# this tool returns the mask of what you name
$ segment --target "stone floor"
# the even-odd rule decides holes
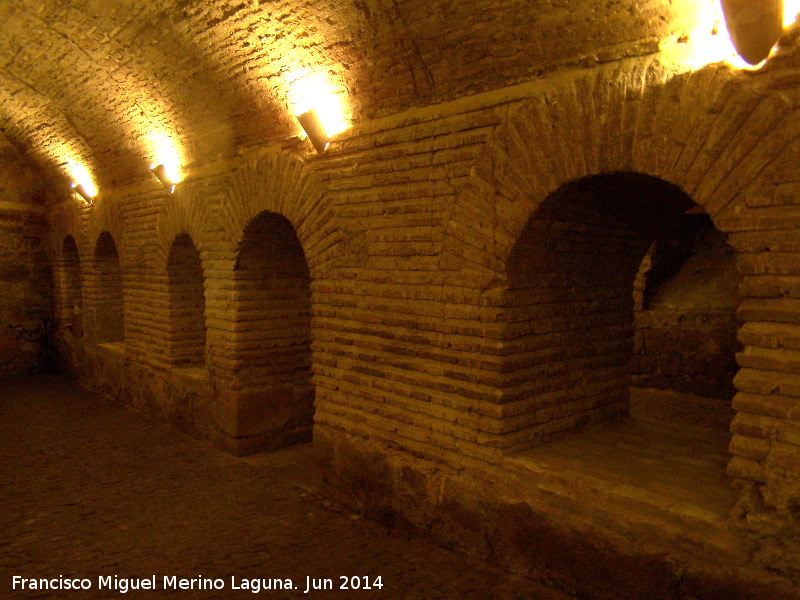
[[[260,592],[259,598],[334,598],[566,600],[566,597],[487,565],[437,547],[423,539],[404,540],[389,535],[385,529],[315,496],[311,488],[311,448],[307,445],[247,458],[233,457],[99,397],[80,392],[71,382],[53,376],[0,382],[0,598],[119,598],[121,589],[98,589],[99,576],[122,579],[155,577],[157,591],[128,592],[122,597],[251,598],[254,592],[243,588],[243,580],[290,578],[297,589]],[[26,578],[89,578],[92,591],[12,591],[14,575]],[[221,579],[225,589],[213,591],[163,589],[163,577]],[[371,584],[380,575],[382,589],[339,590],[340,576],[368,577]],[[306,577],[331,580],[334,591],[306,591]]]

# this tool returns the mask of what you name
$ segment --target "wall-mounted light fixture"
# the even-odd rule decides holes
[[[295,115],[307,136],[318,153],[322,153],[327,149],[331,138],[348,128],[345,106],[347,95],[343,82],[337,80],[333,73],[337,69],[333,68],[313,71],[309,68],[303,68],[285,74],[288,106],[291,114]]]
[[[310,140],[312,144],[318,153],[323,153],[328,147],[330,138],[327,133],[315,109],[313,108],[297,116],[297,118]]]
[[[151,172],[155,175],[170,194],[174,191],[176,183],[167,171],[165,164],[161,164],[156,166],[151,164],[150,168]]]
[[[756,65],[766,59],[783,31],[784,13],[783,0],[721,0],[722,8],[730,38],[738,54],[749,64]]]
[[[84,185],[79,183],[73,182],[70,187],[81,196],[83,197],[88,204],[92,204],[92,200],[96,193],[90,194],[84,186]]]
[[[779,50],[780,36],[790,34],[790,27],[800,28],[800,0],[698,0],[697,5],[697,28],[688,35],[691,50],[685,62],[693,71],[708,64],[723,61],[737,69],[758,69]]]
[[[784,6],[784,17],[783,24],[785,28],[795,24],[800,16],[800,0],[784,0],[783,4]]]
[[[98,194],[98,190],[93,181],[91,174],[82,161],[78,159],[68,159],[59,166],[66,167],[66,174],[72,190],[79,194],[88,204],[92,204],[92,199]]]

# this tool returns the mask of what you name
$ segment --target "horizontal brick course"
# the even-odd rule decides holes
[[[800,324],[800,297],[795,292],[794,207],[788,203],[748,206],[749,190],[764,190],[765,175],[792,140],[774,134],[789,117],[789,108],[755,77],[747,79],[722,66],[680,76],[655,62],[576,72],[529,89],[528,97],[470,100],[366,122],[339,136],[325,154],[299,159],[289,150],[261,146],[187,175],[174,194],[122,187],[87,209],[65,200],[50,212],[62,315],[77,281],[63,242],[69,234],[77,241],[84,307],[88,315],[102,305],[102,263],[90,258],[103,231],[113,239],[118,253],[124,310],[126,382],[118,387],[141,403],[151,395],[147,374],[175,372],[174,366],[197,365],[209,383],[199,432],[239,453],[308,438],[313,404],[316,424],[453,468],[496,466],[507,454],[546,442],[554,435],[617,417],[626,411],[633,335],[633,279],[658,227],[696,202],[730,238],[744,271],[740,365],[730,476],[752,483],[767,482],[764,467],[774,440],[782,442],[782,456],[795,452],[800,390],[795,328]],[[112,364],[92,343],[97,327],[89,322],[82,351]],[[200,351],[200,289],[206,338]],[[169,258],[178,239],[182,260]]]

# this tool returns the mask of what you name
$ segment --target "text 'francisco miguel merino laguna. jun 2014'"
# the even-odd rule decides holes
[[[73,578],[60,575],[54,578],[27,578],[16,575],[12,577],[12,590],[115,590],[122,594],[135,590],[245,590],[255,593],[273,590],[301,590],[306,593],[322,590],[364,590],[381,589],[383,585],[381,576],[340,576],[336,578],[314,578],[308,575],[302,580],[296,581],[290,578],[248,578],[233,576],[229,578],[206,578],[202,576],[187,578],[166,575],[159,577],[155,575],[144,578],[124,578],[116,575],[98,576],[96,580],[88,578]]]

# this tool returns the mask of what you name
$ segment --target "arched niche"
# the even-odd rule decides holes
[[[518,237],[504,266],[508,284],[504,301],[502,380],[501,398],[504,412],[506,446],[511,452],[541,445],[558,436],[627,415],[631,412],[631,371],[636,337],[634,287],[642,262],[655,241],[667,239],[688,213],[697,211],[697,205],[679,188],[654,177],[626,172],[586,177],[561,186],[541,203]],[[719,432],[722,453],[730,437],[726,430],[733,416],[729,403],[715,405],[707,424]],[[652,405],[670,399],[662,397],[634,407],[634,411],[644,410],[647,417],[665,413],[664,407]]]
[[[233,387],[237,390],[240,410],[240,436],[277,435],[282,441],[269,444],[280,445],[288,440],[306,439],[310,436],[313,414],[314,390],[311,380],[311,301],[309,269],[302,246],[291,223],[283,216],[273,212],[262,212],[252,219],[243,232],[234,269],[235,332],[233,369],[234,373]]]
[[[94,298],[94,318],[95,338],[98,343],[119,343],[124,342],[124,325],[123,276],[116,244],[113,238],[109,232],[105,231],[98,236],[94,251],[94,273],[95,277],[93,294]]]
[[[82,310],[82,281],[80,259],[78,248],[73,235],[67,235],[63,241],[56,269],[57,276],[56,280],[58,299],[57,314],[60,324],[65,327],[71,327],[73,323],[73,318],[76,313],[80,314]]]
[[[167,264],[169,318],[168,360],[172,365],[184,367],[197,367],[205,364],[206,329],[205,320],[204,275],[199,252],[190,236],[184,233],[177,236],[170,247]]]

